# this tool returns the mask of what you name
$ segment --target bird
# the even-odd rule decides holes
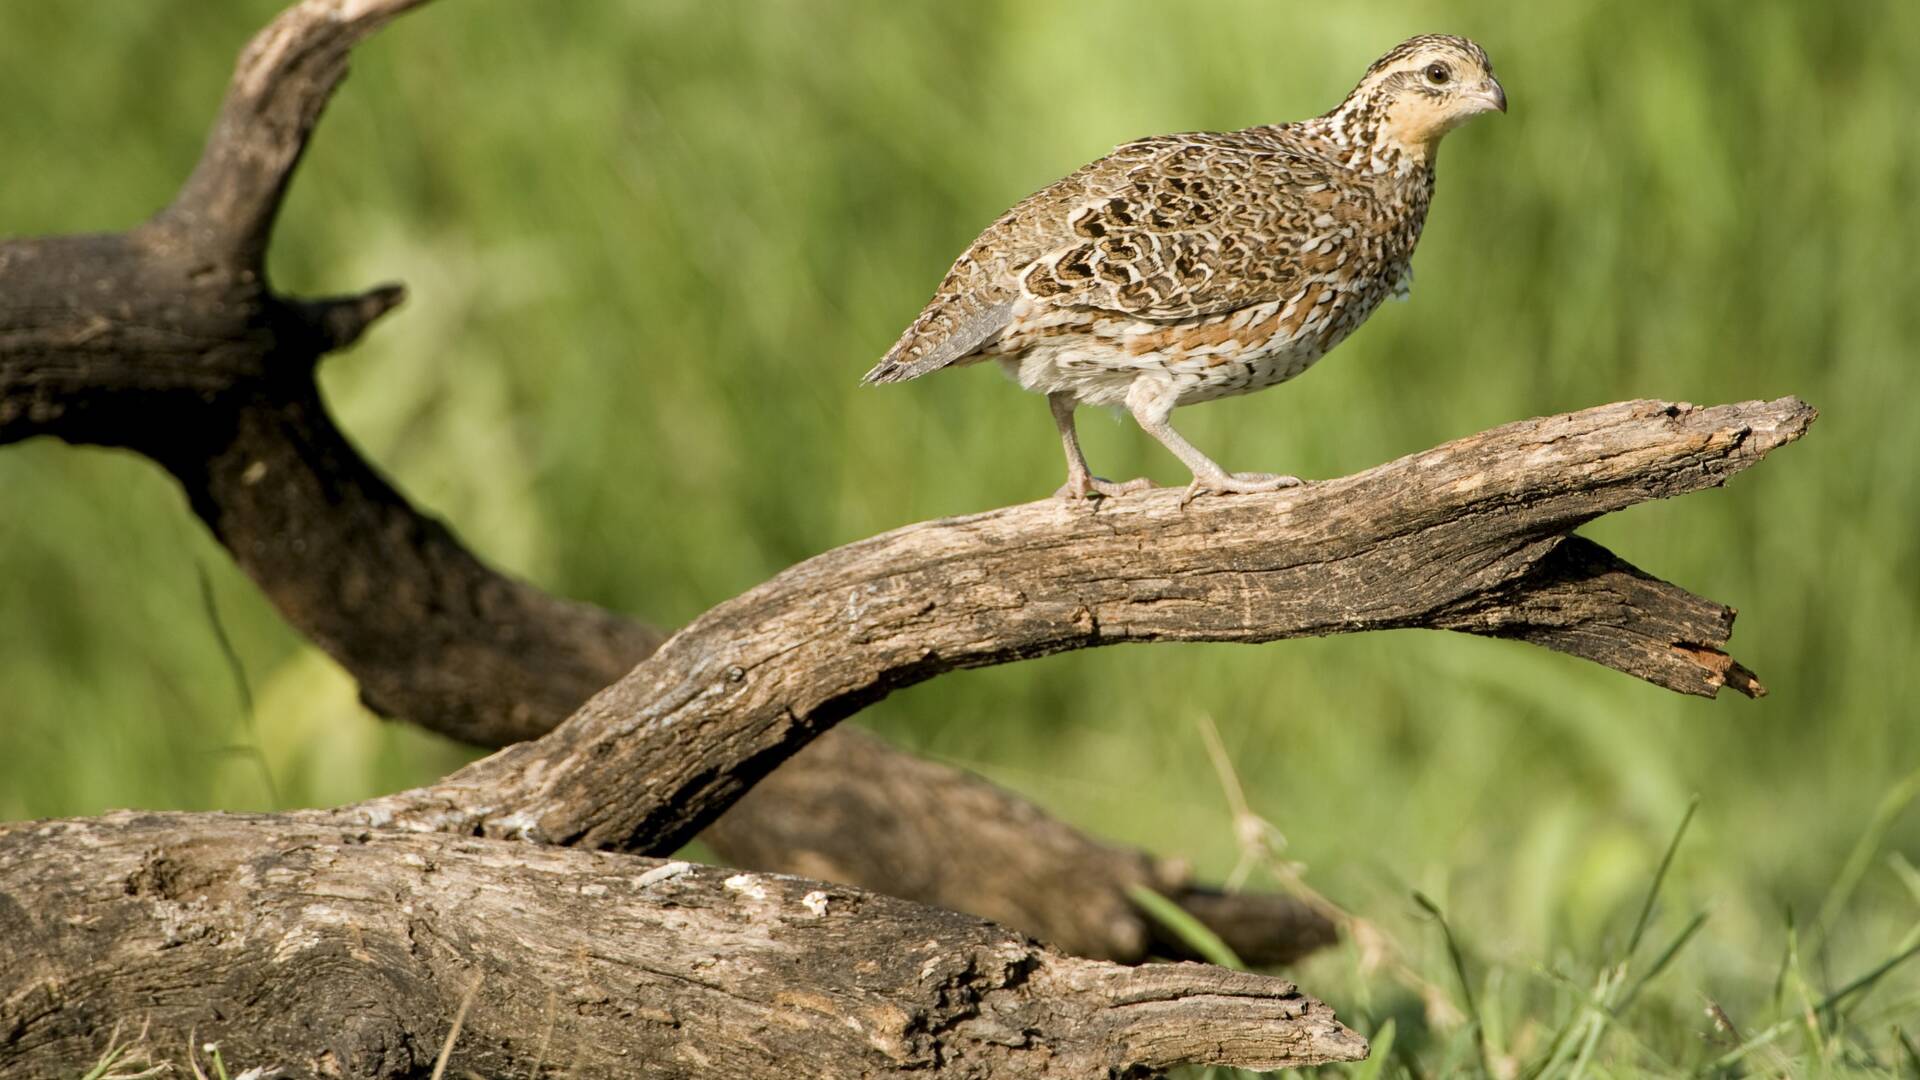
[[[1173,408],[1266,388],[1297,376],[1347,337],[1389,296],[1405,297],[1412,283],[1411,259],[1433,197],[1436,153],[1443,136],[1476,114],[1507,111],[1506,95],[1483,48],[1464,36],[1415,36],[1381,55],[1336,108],[1313,119],[1234,131],[1168,134],[1131,141],[1021,201],[988,226],[953,264],[932,299],[861,382],[885,385],[992,358],[1022,387],[1046,395],[1067,459],[1068,479],[1055,495],[1072,500],[1121,496],[1153,486],[1148,479],[1113,482],[1093,475],[1079,446],[1073,415],[1079,406],[1120,406],[1193,472],[1183,503],[1200,494],[1270,491],[1302,483],[1296,476],[1228,472],[1171,428]]]

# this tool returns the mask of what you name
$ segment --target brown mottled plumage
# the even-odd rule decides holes
[[[1174,407],[1271,386],[1299,374],[1355,329],[1387,295],[1406,293],[1411,259],[1432,196],[1434,155],[1442,135],[1476,113],[1507,107],[1484,51],[1466,38],[1431,35],[1410,39],[1380,58],[1338,108],[1313,120],[1230,132],[1156,136],[1127,144],[1017,204],[985,230],[951,270],[933,299],[864,382],[895,383],[952,365],[997,358],[1024,388],[1047,394],[1068,456],[1069,474],[1062,496],[1116,495],[1147,483],[1113,484],[1090,476],[1074,435],[1073,410],[1077,405],[1121,405],[1194,471],[1193,492],[1267,490],[1300,482],[1291,477],[1227,473],[1172,430],[1166,420]]]

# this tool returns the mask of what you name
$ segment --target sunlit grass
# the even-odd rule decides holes
[[[1691,945],[1713,942],[1709,909],[1667,914],[1660,899],[1699,803],[1690,803],[1650,878],[1628,931],[1561,951],[1551,959],[1472,952],[1438,903],[1416,890],[1410,896],[1440,950],[1443,982],[1428,981],[1400,963],[1398,933],[1420,933],[1418,923],[1394,925],[1340,909],[1302,883],[1303,868],[1241,834],[1241,845],[1275,885],[1300,892],[1340,921],[1348,943],[1344,957],[1322,956],[1304,977],[1314,992],[1338,1003],[1343,1022],[1371,1035],[1369,1060],[1335,1069],[1355,1078],[1463,1075],[1499,1080],[1573,1080],[1588,1076],[1906,1076],[1918,1058],[1908,1031],[1920,1014],[1920,987],[1896,976],[1920,955],[1920,884],[1908,879],[1914,895],[1906,917],[1912,928],[1879,962],[1833,986],[1831,973],[1815,974],[1790,908],[1774,933],[1782,957],[1771,979],[1699,981],[1699,968],[1683,962]],[[1142,906],[1201,955],[1226,966],[1243,966],[1226,946],[1174,904],[1148,898]],[[1862,835],[1854,855],[1902,867],[1902,856],[1884,851],[1885,831],[1878,818]],[[1844,873],[1824,910],[1839,918],[1854,918]],[[1235,1069],[1189,1069],[1193,1080],[1224,1080],[1255,1075]],[[1888,806],[1913,801],[1910,784],[1889,793]]]

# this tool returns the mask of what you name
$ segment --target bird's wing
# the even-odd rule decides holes
[[[934,298],[862,381],[869,384],[905,381],[977,355],[1011,325],[1022,300],[1050,306],[1104,309],[1148,320],[1178,320],[1223,312],[1295,295],[1313,276],[1334,271],[1344,256],[1337,236],[1363,213],[1371,193],[1354,188],[1334,164],[1300,148],[1291,148],[1270,129],[1245,132],[1169,134],[1131,142],[1027,198],[1006,212],[956,261]]]
[[[1240,134],[1166,136],[1130,144],[1090,167],[1101,173],[1084,198],[1052,208],[1059,216],[1054,244],[1018,271],[1020,293],[1050,306],[1103,309],[1149,320],[1179,320],[1220,313],[1294,296],[1314,277],[1340,269],[1345,244],[1372,210],[1373,192],[1355,186],[1332,161],[1270,138],[1252,139]]]

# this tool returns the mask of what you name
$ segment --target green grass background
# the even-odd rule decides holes
[[[401,486],[494,562],[556,591],[672,626],[805,556],[897,525],[1045,496],[1063,471],[1043,403],[981,368],[878,391],[855,386],[967,241],[1008,203],[1131,136],[1298,118],[1331,107],[1375,54],[1415,31],[1466,32],[1490,51],[1514,107],[1449,137],[1411,304],[1389,305],[1331,359],[1284,389],[1181,412],[1182,430],[1231,467],[1335,476],[1511,419],[1637,396],[1710,403],[1799,393],[1823,412],[1811,435],[1722,490],[1618,514],[1589,531],[1644,568],[1741,609],[1735,650],[1774,690],[1764,701],[1683,699],[1599,668],[1518,645],[1413,631],[1282,645],[1120,647],[939,679],[877,705],[861,719],[904,744],[984,772],[1101,834],[1188,857],[1216,877],[1236,861],[1230,818],[1195,724],[1215,721],[1258,810],[1280,826],[1311,883],[1389,933],[1421,976],[1454,987],[1437,929],[1408,898],[1415,887],[1438,899],[1461,937],[1495,1053],[1530,1060],[1581,1001],[1555,973],[1585,985],[1620,948],[1666,841],[1694,792],[1703,802],[1664,889],[1651,938],[1669,937],[1697,909],[1710,921],[1592,1057],[1608,1073],[1692,1068],[1712,1055],[1700,1009],[1710,996],[1748,1033],[1797,1010],[1794,978],[1775,991],[1791,910],[1813,999],[1898,952],[1920,909],[1900,869],[1920,848],[1920,818],[1896,788],[1920,766],[1920,419],[1920,133],[1920,5],[1907,0],[1281,3],[1277,0],[907,3],[441,0],[364,46],[293,187],[270,267],[283,288],[321,293],[404,279],[413,298],[322,377],[345,429]],[[289,631],[193,520],[171,480],[131,455],[38,442],[0,451],[0,819],[92,813],[111,807],[255,808],[333,803],[427,780],[466,752],[363,712],[345,675]],[[94,0],[0,7],[0,233],[122,228],[159,207],[191,165],[236,51],[276,0]],[[1389,1072],[1482,1067],[1458,1028],[1423,1021],[1417,995],[1346,948],[1309,963],[1298,977],[1367,1031],[1393,1016],[1400,1031]],[[1780,1044],[1809,1070],[1914,1069],[1891,1028],[1920,1029],[1920,979],[1901,969],[1832,1033],[1795,1029]],[[1131,426],[1092,413],[1081,422],[1097,470],[1182,480],[1178,464]],[[250,718],[203,601],[203,578],[256,703]],[[1857,891],[1832,888],[1864,835]]]

